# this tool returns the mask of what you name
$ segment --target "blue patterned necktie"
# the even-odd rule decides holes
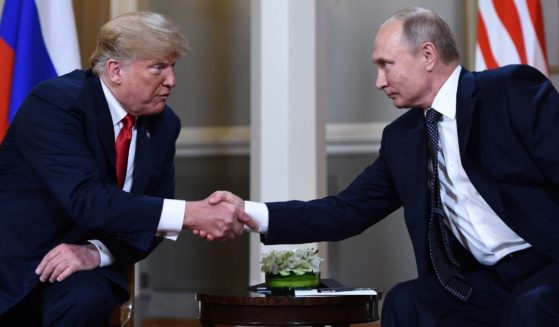
[[[444,224],[444,213],[441,202],[440,193],[440,184],[438,174],[438,168],[439,136],[437,123],[441,120],[442,115],[433,109],[428,109],[425,116],[429,146],[430,159],[432,168],[430,182],[430,216],[428,230],[428,237],[429,253],[436,276],[443,288],[461,300],[466,302],[471,295],[472,289],[461,274],[459,270],[459,264],[452,253],[448,237],[448,233]]]

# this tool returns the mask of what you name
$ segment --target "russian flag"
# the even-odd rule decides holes
[[[67,73],[81,66],[73,11],[72,0],[5,0],[0,26],[0,140],[2,140],[8,125],[15,115],[18,108],[31,89],[39,82],[46,79]]]

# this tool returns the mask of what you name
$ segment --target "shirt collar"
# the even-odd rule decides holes
[[[122,106],[114,96],[112,93],[102,80],[100,79],[104,95],[107,101],[111,116],[113,125],[117,125],[127,114],[127,113]]]
[[[439,112],[444,116],[450,119],[454,120],[456,115],[456,96],[458,88],[458,84],[460,73],[462,68],[459,64],[452,73],[436,95],[432,104],[432,108]]]

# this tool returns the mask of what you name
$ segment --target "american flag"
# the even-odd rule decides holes
[[[475,65],[476,70],[480,70],[497,67],[509,64],[527,64],[533,66],[548,76],[548,64],[542,11],[540,0],[478,0],[478,12],[477,17],[478,23]]]

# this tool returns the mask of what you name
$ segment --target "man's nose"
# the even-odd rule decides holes
[[[174,68],[170,67],[166,77],[164,81],[164,85],[171,88],[175,86],[176,84],[176,80],[175,75]]]
[[[384,72],[380,69],[377,69],[377,78],[375,84],[375,85],[378,89],[382,89],[387,86],[387,84]]]

